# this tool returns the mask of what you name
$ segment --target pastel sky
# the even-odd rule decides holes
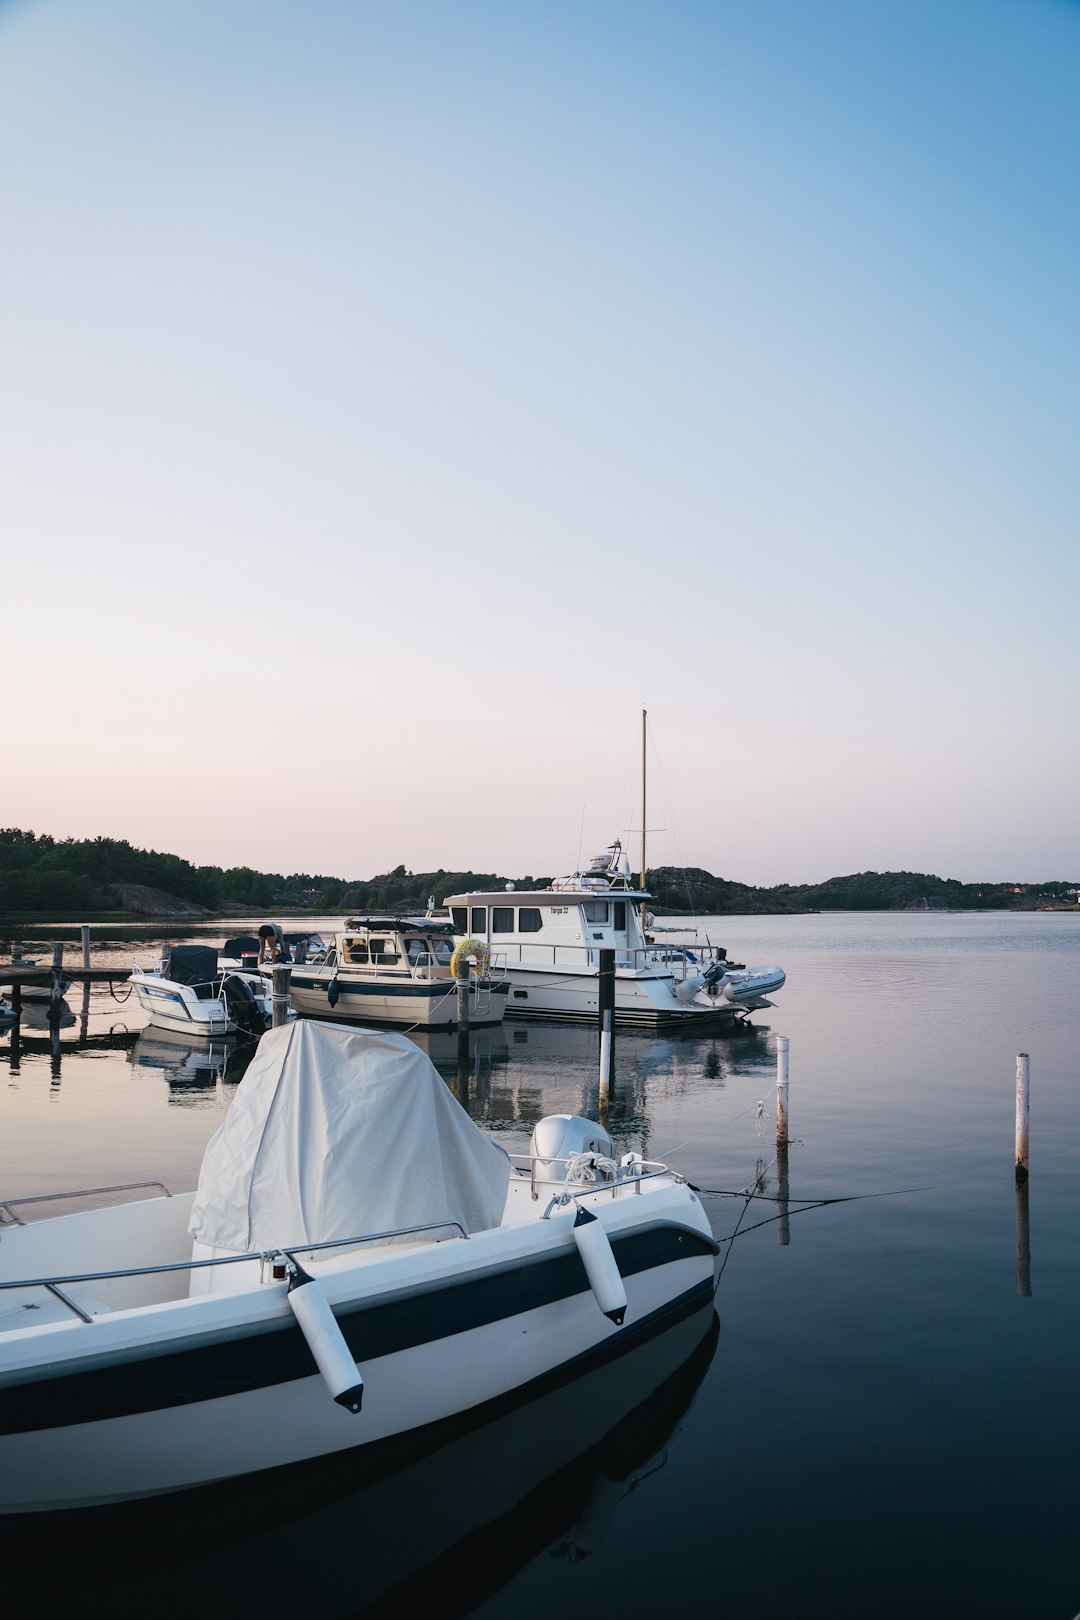
[[[64,836],[108,835],[208,863],[364,877],[393,867],[560,873],[620,835],[637,851],[640,710],[650,712],[650,863],[695,864],[744,883],[806,882],[871,868],[993,880],[1080,877],[1080,679],[1080,6],[1052,0],[90,0],[0,0],[0,508],[4,730],[0,822]]]

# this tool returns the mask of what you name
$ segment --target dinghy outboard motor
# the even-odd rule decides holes
[[[703,991],[712,1001],[732,999],[733,993],[732,981],[728,977],[725,964],[717,961],[710,961],[702,974],[687,977],[676,986],[675,993],[677,998],[687,1004],[694,1002]]]
[[[261,1037],[266,1027],[265,1019],[257,1004],[251,987],[243,978],[230,974],[224,978],[222,992],[230,1014],[242,1031],[254,1038]]]

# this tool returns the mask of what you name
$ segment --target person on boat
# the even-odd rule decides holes
[[[262,924],[258,930],[259,946],[259,964],[266,962],[289,962],[290,955],[279,926],[275,924]]]

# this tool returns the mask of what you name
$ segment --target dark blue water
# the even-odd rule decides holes
[[[715,1235],[727,1239],[715,1324],[706,1316],[523,1411],[360,1465],[314,1468],[283,1497],[237,1492],[186,1524],[173,1508],[126,1545],[146,1549],[146,1563],[95,1567],[96,1595],[134,1613],[153,1579],[155,1613],[232,1612],[245,1595],[265,1612],[380,1613],[425,1606],[441,1614],[648,1613],[678,1604],[722,1615],[1024,1617],[1069,1620],[1080,1610],[1080,1256],[1080,915],[946,916],[930,914],[715,920],[708,928],[737,961],[782,963],[789,982],[753,1033],[678,1040],[621,1033],[608,1124],[619,1145],[667,1158],[704,1189]],[[92,1043],[79,1049],[81,1002],[58,1044],[26,1034],[17,1057],[0,1038],[0,1195],[155,1176],[178,1188],[193,1185],[201,1155],[242,1075],[243,1053],[222,1050],[204,1059],[164,1035],[139,1035],[134,1007],[95,991],[85,1024]],[[596,1038],[588,1029],[511,1025],[478,1037],[469,1076],[458,1077],[450,1040],[430,1052],[481,1125],[516,1150],[543,1113],[596,1109]],[[791,1037],[787,1225],[780,1219],[770,1031]],[[1026,1211],[1020,1208],[1013,1173],[1015,1058],[1032,1056],[1031,1176]],[[302,1580],[285,1548],[322,1549]],[[52,1546],[87,1534],[86,1522],[51,1529]]]

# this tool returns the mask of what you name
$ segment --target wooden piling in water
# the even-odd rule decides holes
[[[64,994],[63,967],[63,942],[57,942],[53,947],[50,993],[48,1016],[51,1021],[58,1021],[61,1015],[61,1006]]]
[[[1027,1179],[1018,1178],[1015,1191],[1016,1203],[1016,1290],[1021,1297],[1030,1297],[1032,1292],[1030,1273],[1031,1263],[1030,1242],[1029,1187]]]
[[[467,1070],[470,1060],[470,1008],[469,1003],[470,989],[471,961],[466,957],[460,955],[455,966],[457,998],[458,1063],[460,1070],[463,1065]]]
[[[82,965],[85,970],[89,970],[91,965],[90,944],[90,927],[86,924],[81,926]]]
[[[1029,1174],[1030,1077],[1030,1059],[1028,1053],[1019,1053],[1016,1059],[1016,1111],[1015,1134],[1015,1173],[1017,1182],[1026,1181]]]
[[[609,948],[599,951],[598,1011],[600,1038],[600,1058],[599,1085],[601,1102],[608,1099],[614,1078],[614,1018],[615,996],[615,952]]]
[[[777,1242],[779,1246],[788,1246],[790,1242],[789,1197],[788,1142],[786,1137],[777,1142]]]
[[[272,969],[272,1027],[277,1028],[288,1023],[290,999],[289,991],[290,977],[290,967],[285,965],[274,965]]]
[[[777,1069],[777,1116],[776,1135],[777,1145],[786,1147],[789,1141],[788,1104],[789,1074],[789,1036],[776,1036]]]

